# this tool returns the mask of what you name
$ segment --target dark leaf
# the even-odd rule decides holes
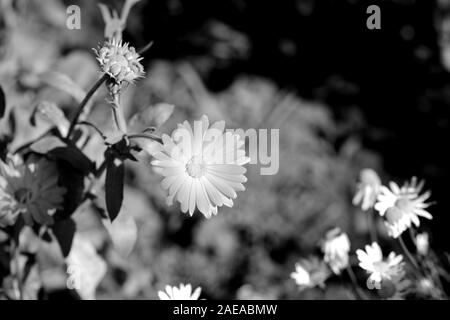
[[[1,86],[0,87],[0,119],[4,116],[6,108],[6,100],[4,92]]]
[[[123,198],[124,180],[124,174],[125,170],[123,161],[117,158],[110,152],[106,152],[106,158],[107,166],[106,170],[105,191],[105,197],[108,214],[112,222],[116,218],[119,212],[122,205]]]
[[[52,226],[53,233],[61,249],[63,256],[66,257],[69,255],[71,248],[76,229],[76,223],[71,219],[64,220],[58,221]]]
[[[73,167],[81,172],[86,175],[90,173],[95,171],[95,164],[80,150],[74,146],[67,146],[65,147],[58,147],[53,149],[49,151],[49,155],[55,156],[56,158],[64,160],[70,163]]]

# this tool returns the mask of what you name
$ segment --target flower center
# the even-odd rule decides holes
[[[386,279],[383,279],[381,283],[381,287],[378,291],[379,296],[384,299],[392,297],[396,292],[397,291],[396,288],[395,284],[390,280]]]
[[[31,200],[32,196],[32,192],[28,189],[24,188],[21,188],[16,191],[15,190],[14,196],[17,201],[22,204],[26,204],[27,203]]]
[[[403,211],[401,210],[396,206],[395,206],[387,209],[386,213],[386,217],[387,221],[391,224],[394,224],[399,221],[403,216]]]
[[[403,211],[410,212],[413,206],[412,200],[411,202],[408,198],[402,197],[397,200],[396,199],[395,205],[397,208]]]
[[[190,161],[186,164],[186,170],[189,175],[190,176],[194,178],[199,178],[203,176],[205,172],[205,165],[201,157],[199,156],[193,156]]]

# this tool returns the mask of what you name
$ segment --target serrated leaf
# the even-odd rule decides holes
[[[65,147],[66,147],[66,143],[62,141],[62,140],[58,138],[53,136],[48,136],[50,137],[45,137],[33,143],[30,147],[31,150],[37,153],[43,154],[47,154],[50,151],[56,148]]]
[[[58,130],[62,136],[66,136],[68,132],[70,126],[70,122],[66,117],[64,113],[55,103],[47,101],[41,101],[36,107],[29,121],[34,125],[35,125],[36,116],[48,122],[54,126],[58,128]]]
[[[4,116],[6,109],[6,101],[5,94],[1,86],[0,87],[0,119]]]
[[[66,75],[59,72],[53,71],[49,71],[44,73],[40,77],[42,82],[48,85],[58,89],[65,92],[73,97],[79,104],[83,100],[87,93],[77,84],[70,78]]]
[[[66,257],[68,256],[71,250],[72,245],[76,230],[76,226],[75,222],[71,219],[65,219],[67,220],[56,221],[52,227],[53,233],[61,249],[63,256]]]
[[[137,227],[136,223],[134,219],[131,215],[127,214],[122,210],[112,224],[109,220],[103,219],[102,221],[110,236],[115,249],[122,257],[126,257],[130,254],[133,249],[137,239]]]
[[[110,219],[112,222],[116,218],[120,211],[122,205],[123,199],[124,180],[124,176],[125,170],[123,161],[115,157],[111,154],[107,154],[106,159],[107,165],[106,169],[105,190],[105,196],[107,211]]]
[[[145,130],[150,127],[160,128],[169,118],[172,114],[174,110],[174,105],[169,104],[165,103],[159,103],[152,106],[145,108],[138,112],[131,118],[130,122],[130,126],[134,132],[141,132]]]

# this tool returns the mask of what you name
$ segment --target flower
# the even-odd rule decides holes
[[[324,284],[328,277],[329,277],[330,273],[325,263],[316,257],[310,257],[307,259],[302,259],[297,263],[295,265],[295,271],[291,273],[291,277],[296,283],[301,291],[307,288],[313,288],[317,286],[324,288],[326,284]]]
[[[360,173],[360,181],[357,186],[357,191],[353,199],[353,205],[357,205],[361,204],[362,210],[366,211],[372,207],[375,203],[381,187],[381,181],[379,177],[375,171],[371,169],[363,169]]]
[[[380,285],[380,289],[378,289],[378,294],[381,298],[389,300],[404,300],[406,296],[410,291],[412,283],[411,281],[405,278],[405,273],[400,271],[400,274],[392,276],[391,279],[383,279]]]
[[[420,194],[422,187],[415,184],[413,178],[412,183],[407,183],[400,188],[396,183],[392,182],[389,184],[389,188],[382,186],[375,205],[375,208],[381,216],[385,216],[386,218],[385,224],[388,230],[388,234],[394,238],[396,238],[401,235],[404,231],[410,227],[412,222],[417,228],[420,224],[419,216],[432,220],[432,216],[428,211],[424,210],[429,207],[430,203],[425,202],[430,197],[431,193],[427,192]]]
[[[350,242],[348,236],[344,233],[338,228],[335,228],[329,231],[328,231],[322,244],[322,250],[324,254],[324,260],[330,267],[333,272],[338,275],[348,266],[349,262]]]
[[[177,127],[171,136],[164,134],[162,138],[163,143],[160,151],[153,154],[156,160],[152,161],[156,171],[165,177],[161,184],[163,189],[167,191],[167,203],[171,205],[174,199],[180,203],[182,212],[188,212],[192,216],[196,208],[207,218],[217,214],[217,208],[224,205],[229,207],[233,207],[233,201],[237,196],[236,191],[245,191],[243,184],[247,180],[244,174],[247,170],[242,166],[250,161],[245,155],[244,142],[239,135],[228,131],[224,133],[225,121],[219,121],[209,126],[209,121],[206,116],[202,116],[201,121],[194,121],[194,130],[187,121]]]
[[[429,246],[429,237],[428,233],[424,232],[423,233],[417,234],[415,241],[416,243],[417,252],[422,255],[425,256],[428,254]]]
[[[27,225],[33,225],[34,221],[40,224],[48,225],[54,222],[52,216],[60,206],[63,200],[63,196],[66,192],[65,188],[59,187],[57,184],[58,178],[56,169],[52,163],[43,158],[36,162],[31,160],[24,163],[17,157],[7,159],[6,163],[0,160],[0,212],[2,213],[0,217],[0,225],[10,225],[14,223],[18,215],[21,213]]]
[[[390,280],[394,277],[402,274],[404,264],[402,255],[397,255],[392,251],[386,259],[383,259],[383,255],[381,249],[377,243],[374,242],[370,245],[365,245],[365,251],[358,249],[356,252],[360,267],[368,272],[370,275],[367,282],[369,289],[378,288],[382,280],[386,279]]]
[[[165,288],[165,292],[163,291],[159,291],[158,294],[160,300],[198,300],[200,296],[201,292],[201,288],[200,287],[196,288],[194,292],[192,292],[192,288],[191,284],[180,284],[180,286],[178,287],[172,287],[168,285]]]
[[[136,51],[134,47],[130,47],[127,43],[122,44],[122,41],[117,41],[114,37],[113,39],[104,43],[102,47],[94,50],[97,56],[97,60],[99,61],[102,71],[106,73],[118,83],[122,83],[124,81],[131,83],[138,79],[143,77],[145,73],[142,64],[139,62],[143,59]]]

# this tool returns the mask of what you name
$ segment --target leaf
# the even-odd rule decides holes
[[[66,75],[59,72],[53,71],[49,71],[44,73],[40,77],[42,82],[48,85],[58,89],[67,93],[70,95],[79,103],[83,100],[87,93],[77,84],[70,78]]]
[[[116,218],[120,211],[122,204],[123,200],[124,178],[124,173],[125,173],[123,161],[115,157],[112,153],[107,151],[106,154],[106,164],[107,162],[105,185],[105,197],[107,210],[109,217],[112,222]]]
[[[162,126],[169,118],[172,114],[174,110],[174,105],[169,104],[165,103],[158,103],[158,104],[145,108],[134,115],[133,116],[130,121],[130,126],[135,132],[144,131],[150,127],[154,127],[158,128]]]
[[[35,125],[36,115],[48,122],[57,127],[61,135],[62,136],[66,136],[68,132],[70,126],[70,122],[66,117],[64,113],[54,102],[43,101],[38,104],[33,113],[30,119],[31,124]]]
[[[76,230],[76,226],[75,222],[71,219],[65,219],[67,220],[56,221],[52,227],[53,233],[61,249],[63,256],[66,257],[68,256],[71,250],[72,245]]]
[[[85,175],[95,171],[95,163],[90,160],[82,151],[75,146],[70,145],[63,147],[57,147],[49,151],[48,154],[60,159],[64,160],[70,163],[74,168],[78,170]]]
[[[133,249],[137,239],[137,226],[134,218],[130,215],[121,210],[115,221],[111,223],[109,220],[103,219],[102,221],[110,236],[114,246],[116,250],[122,257],[126,257],[130,254]]]
[[[66,146],[66,143],[62,141],[62,140],[58,138],[53,136],[48,136],[50,137],[45,137],[37,141],[30,146],[30,149],[35,152],[38,153],[42,154],[46,154],[53,149]]]
[[[1,86],[0,87],[0,119],[4,116],[6,109],[6,100],[4,92]]]

